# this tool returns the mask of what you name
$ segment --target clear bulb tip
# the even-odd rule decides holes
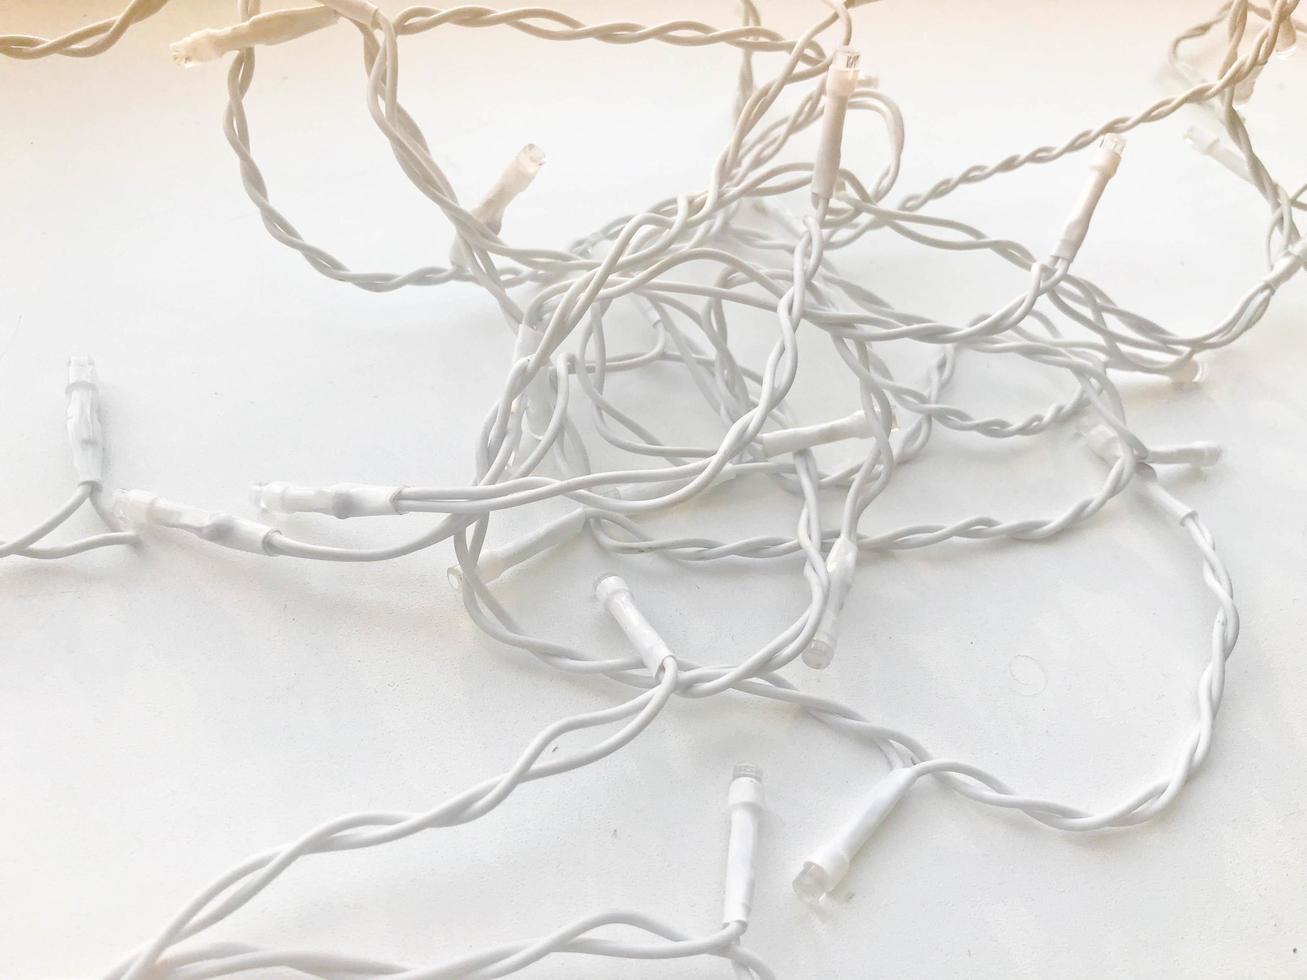
[[[831,643],[821,638],[816,638],[810,642],[802,657],[804,664],[813,669],[822,670],[828,667],[833,660],[835,650]]]
[[[1200,384],[1207,374],[1201,362],[1192,359],[1167,373],[1169,378],[1175,385],[1183,387]]]
[[[533,175],[544,165],[546,158],[544,151],[538,146],[534,144],[526,144],[519,152],[517,160],[520,167],[525,171]]]
[[[762,771],[758,766],[747,763],[740,763],[735,765],[731,779],[750,778],[760,782],[762,781]]]
[[[808,861],[793,882],[793,888],[800,899],[812,906],[817,906],[821,904],[828,894],[825,877],[820,868]]]
[[[601,601],[606,601],[611,594],[618,591],[624,591],[627,587],[625,581],[615,572],[609,571],[603,573],[596,578],[594,584],[594,595]]]

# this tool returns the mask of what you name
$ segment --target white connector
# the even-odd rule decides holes
[[[822,119],[822,129],[814,162],[811,192],[814,203],[829,200],[834,194],[839,176],[844,126],[849,102],[857,86],[859,75],[860,52],[850,47],[839,47],[834,51],[831,65],[827,71]]]
[[[1284,251],[1266,277],[1266,282],[1277,289],[1283,286],[1300,270],[1307,268],[1307,236],[1300,239]]]
[[[638,652],[651,673],[657,675],[664,661],[674,658],[670,649],[640,611],[626,582],[619,575],[608,573],[599,578],[595,586],[595,594],[611,617],[616,621]]]
[[[506,571],[544,551],[573,539],[585,528],[587,520],[585,508],[578,508],[544,523],[532,531],[497,548],[482,551],[477,562],[477,575],[484,583],[494,581]],[[452,588],[461,592],[464,582],[464,574],[460,565],[454,564],[447,569],[447,577]]]
[[[811,855],[793,882],[794,891],[806,902],[816,905],[833,892],[849,871],[853,857],[863,848],[874,833],[898,804],[919,776],[913,767],[893,769],[874,786],[853,817],[829,840]]]
[[[1101,140],[1090,162],[1091,176],[1064,227],[1057,243],[1050,255],[1055,259],[1073,260],[1085,238],[1095,210],[1109,181],[1117,173],[1125,143],[1124,138],[1116,134],[1109,134]]]
[[[811,448],[818,445],[848,439],[870,437],[873,430],[864,412],[860,410],[840,419],[812,425],[778,430],[761,434],[753,441],[763,456],[768,458]]]
[[[838,638],[838,620],[852,586],[858,557],[858,544],[852,539],[841,534],[833,544],[827,558],[826,565],[829,578],[829,589],[827,601],[818,627],[803,654],[803,663],[814,669],[825,669],[833,660]]]
[[[1186,143],[1199,153],[1214,160],[1234,175],[1250,183],[1252,179],[1246,159],[1219,135],[1194,124],[1185,131],[1184,138]]]
[[[99,411],[98,378],[93,359],[83,356],[73,356],[68,361],[67,406],[66,423],[73,464],[79,483],[101,484],[103,475],[104,444]]]
[[[761,772],[756,766],[740,764],[735,767],[728,795],[729,830],[722,919],[724,926],[736,922],[747,924],[750,917],[755,883],[757,846],[765,803]]]
[[[134,490],[119,490],[114,495],[114,511],[124,523],[136,526],[151,525],[182,530],[218,545],[237,550],[267,555],[277,555],[276,551],[268,547],[269,537],[279,533],[278,529],[223,512],[209,511],[165,499],[146,491]]]
[[[399,486],[378,486],[344,483],[322,488],[301,487],[278,481],[254,484],[250,492],[251,502],[260,509],[286,514],[297,513],[322,513],[342,519],[365,516],[392,516],[400,513],[397,504],[397,498],[404,488]]]
[[[224,28],[214,28],[198,31],[171,45],[173,57],[177,64],[188,67],[198,63],[214,61],[231,52],[260,45],[272,45],[287,42],[332,25],[338,20],[338,12],[320,4],[312,6],[280,10],[259,14],[241,23]]]

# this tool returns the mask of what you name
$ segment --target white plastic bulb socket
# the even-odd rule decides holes
[[[879,781],[861,803],[856,813],[825,843],[810,856],[793,882],[794,891],[805,901],[814,905],[819,904],[833,892],[848,873],[853,859],[903,798],[918,776],[913,767],[894,769]]]
[[[841,534],[834,543],[827,557],[826,566],[829,578],[828,598],[817,629],[803,655],[804,664],[814,669],[825,669],[833,661],[838,639],[838,620],[852,587],[858,556],[857,542]]]
[[[849,102],[856,89],[859,78],[860,52],[850,47],[839,47],[834,51],[831,64],[827,72],[823,107],[822,128],[814,161],[811,192],[814,202],[829,201],[834,194],[838,182],[844,127]]]
[[[1182,445],[1170,446],[1154,446],[1149,448],[1144,461],[1151,464],[1180,464],[1207,467],[1217,464],[1223,456],[1223,447],[1207,440]]]
[[[224,28],[215,28],[198,31],[171,45],[174,60],[181,66],[190,67],[198,63],[214,61],[231,52],[260,45],[271,45],[287,42],[332,25],[337,22],[339,16],[336,11],[320,4],[308,7],[292,8],[259,14],[241,23]]]
[[[1167,376],[1173,384],[1182,388],[1200,384],[1205,376],[1205,369],[1202,363],[1195,358],[1189,357],[1167,372]]]
[[[1089,225],[1107,184],[1118,170],[1125,144],[1124,138],[1116,134],[1109,134],[1102,138],[1090,161],[1090,179],[1072,210],[1056,245],[1050,254],[1052,258],[1070,261],[1074,258],[1086,237]]]
[[[737,922],[747,924],[750,918],[756,875],[756,855],[765,803],[761,770],[749,764],[739,764],[734,769],[728,797],[729,829],[722,921],[725,926]]]
[[[545,162],[545,153],[535,144],[527,144],[517,154],[482,201],[471,209],[471,213],[496,235],[500,232],[507,206],[529,186]],[[467,242],[459,233],[450,249],[449,258],[452,266],[466,268],[472,264]]]
[[[1185,141],[1195,150],[1217,162],[1234,175],[1246,181],[1252,181],[1247,162],[1239,152],[1218,135],[1199,126],[1189,126],[1184,135]]]
[[[134,490],[118,490],[114,496],[114,511],[124,523],[135,526],[150,525],[182,530],[218,545],[236,550],[275,556],[277,551],[269,546],[270,539],[279,533],[278,529],[227,513],[207,510],[171,501],[146,491]]]
[[[608,573],[599,578],[595,585],[595,594],[611,617],[614,619],[636,649],[648,670],[656,676],[665,660],[673,659],[673,654],[661,637],[640,611],[626,582],[619,575]]]
[[[472,213],[496,234],[500,231],[506,209],[512,201],[529,187],[544,164],[546,159],[543,150],[533,144],[527,144],[518,153],[480,204],[473,208]]]
[[[67,406],[66,424],[73,464],[79,483],[101,484],[103,473],[104,447],[98,400],[98,377],[94,363],[90,357],[74,356],[68,361]]]
[[[404,488],[397,486],[379,486],[343,483],[324,488],[313,488],[296,486],[283,482],[276,481],[254,485],[250,492],[251,502],[258,508],[278,513],[318,513],[330,515],[340,519],[369,516],[392,516],[399,513],[397,498]]]

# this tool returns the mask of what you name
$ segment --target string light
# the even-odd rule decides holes
[[[799,708],[834,732],[876,748],[891,767],[847,820],[800,865],[793,887],[808,902],[827,902],[889,813],[924,776],[978,804],[1016,811],[1057,831],[1078,832],[1140,824],[1167,808],[1206,759],[1239,626],[1231,581],[1198,514],[1165,487],[1156,466],[1217,464],[1222,451],[1210,442],[1155,447],[1130,427],[1113,375],[1144,374],[1192,385],[1202,379],[1198,357],[1231,343],[1263,318],[1275,294],[1307,264],[1307,245],[1295,223],[1307,186],[1291,191],[1271,178],[1235,105],[1251,96],[1267,59],[1293,49],[1297,0],[1276,0],[1266,8],[1234,0],[1176,37],[1168,53],[1185,89],[1055,143],[972,167],[892,203],[906,141],[903,117],[891,95],[862,71],[849,6],[837,2],[793,39],[766,27],[751,0],[744,0],[742,24],[583,22],[548,8],[410,7],[390,16],[364,0],[336,0],[264,13],[256,0],[240,0],[234,25],[199,30],[172,46],[177,62],[194,67],[229,55],[225,128],[246,191],[271,235],[327,277],[371,292],[473,281],[497,303],[508,329],[504,386],[487,410],[468,482],[448,487],[258,483],[251,492],[258,518],[171,502],[145,490],[117,490],[106,507],[98,381],[89,358],[70,363],[67,422],[78,489],[48,520],[0,545],[0,557],[54,558],[137,541],[137,532],[186,531],[208,543],[268,556],[355,562],[385,561],[451,541],[456,559],[448,574],[473,622],[490,636],[571,674],[602,675],[639,692],[616,705],[548,725],[507,769],[423,813],[350,813],[239,864],[207,887],[156,934],[103,975],[104,980],[217,977],[277,966],[324,978],[504,977],[557,952],[633,958],[724,957],[740,977],[772,978],[771,968],[742,944],[754,899],[755,860],[779,859],[760,848],[764,804],[759,771],[741,765],[732,778],[722,925],[693,934],[637,911],[605,910],[543,935],[422,968],[350,954],[205,941],[205,933],[257,898],[302,856],[377,846],[486,815],[527,783],[604,760],[655,722],[673,696],[706,704],[724,690]],[[808,694],[786,669],[797,660],[820,669],[834,657],[842,608],[876,595],[857,573],[870,555],[955,541],[1046,540],[1070,531],[1135,486],[1195,547],[1215,607],[1208,661],[1197,682],[1198,716],[1167,774],[1098,812],[1016,791],[990,772],[964,761],[937,759],[912,736],[874,724],[841,702]],[[398,95],[400,39],[439,29],[511,29],[545,41],[733,47],[740,55],[733,130],[707,165],[707,185],[610,221],[582,240],[540,249],[500,237],[545,160],[540,148],[526,144],[478,205],[466,209]],[[361,35],[368,105],[403,174],[452,225],[450,261],[397,273],[353,270],[323,247],[307,242],[278,209],[253,155],[244,101],[254,81],[254,48],[347,28]],[[1214,324],[1185,336],[1128,309],[1072,267],[1122,159],[1125,132],[1165,119],[1187,105],[1209,107],[1222,130],[1190,129],[1189,142],[1257,190],[1269,210],[1267,269]],[[628,557],[693,564],[742,558],[791,569],[807,606],[758,649],[703,664],[667,643],[653,625],[668,611],[641,607],[619,574],[601,576],[594,594],[626,638],[601,654],[527,632],[488,586],[585,534],[615,562]],[[923,452],[937,426],[991,439],[1041,436],[1076,419],[1105,471],[1053,516],[1018,518],[980,514],[871,533],[862,520],[901,467]],[[1026,285],[995,309],[958,324],[897,307],[839,269],[839,251],[868,235],[894,236],[924,250],[987,252],[1024,273]],[[939,203],[955,190],[1088,149],[1088,179],[1047,257],[943,214]],[[961,355],[1013,355],[1068,383],[1068,395],[1026,418],[979,417],[945,398]],[[791,495],[793,524],[751,538],[655,537],[644,519],[712,493],[727,506],[747,500],[765,485]],[[663,442],[658,405],[634,416],[609,397],[614,378],[653,367],[679,369],[719,428],[712,442]],[[420,536],[373,549],[327,546],[293,536],[275,522],[288,513],[376,519],[409,513],[440,515]],[[118,16],[53,39],[0,35],[0,55],[21,59],[95,56],[118,42],[167,0],[135,0]],[[787,398],[803,370],[799,331],[828,338],[846,371],[821,382],[845,399],[848,414],[830,420],[798,418]],[[879,165],[864,173],[843,166],[844,129],[860,113],[879,123]],[[732,316],[761,309],[775,316],[773,345],[752,362],[733,341]],[[928,348],[933,359],[922,379],[898,378],[876,350],[890,341]],[[502,541],[497,514],[565,497],[570,509]],[[40,543],[89,501],[109,531],[62,546]],[[615,353],[607,333],[612,319],[631,310],[644,322],[647,348]],[[1226,45],[1214,69],[1184,59],[1184,45],[1224,28]],[[591,450],[602,442],[630,460],[623,469],[594,469]],[[837,442],[857,459],[831,469],[820,464],[814,450]],[[814,126],[819,136],[813,160],[794,162],[794,137]],[[592,731],[588,747],[545,755],[563,733]],[[774,75],[756,78],[755,55],[778,59]],[[647,934],[640,942],[598,934],[617,926]],[[826,501],[842,504],[837,523],[822,517]]]

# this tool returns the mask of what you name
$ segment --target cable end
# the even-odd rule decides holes
[[[206,28],[169,45],[174,62],[181,67],[190,68],[197,64],[218,60],[227,50],[220,42],[219,32]]]
[[[840,46],[833,53],[832,60],[826,76],[826,94],[847,100],[853,95],[860,77],[860,50],[849,46]]]
[[[824,870],[811,862],[805,862],[802,869],[793,881],[793,888],[798,897],[806,903],[815,907],[821,905],[836,883],[831,882]]]
[[[1204,365],[1196,359],[1190,358],[1165,373],[1172,383],[1178,387],[1187,387],[1199,385],[1206,376],[1206,371]]]

